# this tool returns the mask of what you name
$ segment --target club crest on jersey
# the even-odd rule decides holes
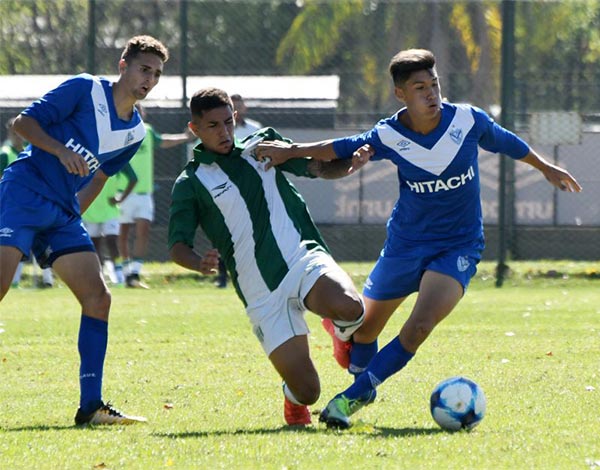
[[[129,131],[126,136],[125,143],[125,145],[127,145],[134,140],[134,133],[133,131]]]
[[[459,272],[463,272],[465,271],[469,268],[470,264],[468,258],[463,256],[459,256],[457,259],[457,268]]]
[[[452,140],[452,141],[458,145],[462,142],[463,138],[463,132],[461,128],[457,128],[453,126],[453,127],[449,133],[449,135]]]

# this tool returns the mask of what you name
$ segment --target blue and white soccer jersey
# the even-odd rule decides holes
[[[483,111],[472,106],[443,103],[440,122],[436,129],[426,135],[419,134],[402,125],[399,118],[406,110],[401,110],[395,115],[381,121],[370,131],[352,137],[337,139],[333,142],[335,152],[341,158],[350,158],[353,152],[363,145],[370,144],[376,151],[371,160],[389,159],[397,166],[400,185],[399,198],[387,223],[388,239],[370,279],[365,286],[364,296],[379,299],[387,299],[405,296],[418,289],[418,283],[424,271],[429,269],[446,273],[457,279],[466,288],[465,274],[475,275],[475,269],[457,269],[465,259],[476,266],[483,248],[483,225],[478,164],[478,147],[517,159],[525,157],[529,151],[528,145],[516,135],[498,125]],[[403,286],[398,285],[400,276],[393,275],[395,269],[408,277],[406,263],[415,263],[415,258],[406,252],[423,246],[419,259],[439,259],[435,264],[421,262],[412,279],[406,277]],[[384,276],[378,272],[384,268],[383,258],[397,258],[395,262],[385,263],[388,275]],[[442,267],[442,261],[450,251],[459,249],[455,256]]]
[[[82,74],[71,78],[30,105],[22,114],[35,119],[46,133],[82,156],[90,169],[90,174],[86,177],[70,174],[55,156],[30,145],[20,154],[18,159],[5,171],[0,186],[0,244],[14,246],[27,255],[34,246],[34,254],[50,263],[63,253],[94,249],[81,223],[79,203],[76,194],[91,181],[95,172],[100,169],[109,176],[116,174],[134,155],[145,135],[145,130],[139,114],[135,110],[129,122],[119,119],[114,103],[111,81],[86,74]],[[21,213],[12,210],[6,197],[9,193],[18,198]],[[28,200],[32,201],[24,212],[24,202]],[[60,231],[60,237],[54,235]]]

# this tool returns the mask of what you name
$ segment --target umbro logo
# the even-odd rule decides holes
[[[14,230],[8,227],[4,227],[0,229],[0,237],[11,237],[14,232]]]
[[[396,146],[403,150],[407,150],[409,147],[411,143],[411,141],[407,140],[401,140],[396,143]]]

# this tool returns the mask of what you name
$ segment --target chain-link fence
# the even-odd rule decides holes
[[[554,191],[538,172],[523,164],[504,164],[507,185],[499,199],[500,156],[481,153],[479,165],[487,244],[484,257],[498,259],[500,246],[505,246],[514,259],[557,258],[594,259],[600,257],[597,240],[600,235],[600,207],[596,193],[600,174],[595,161],[600,135],[597,119],[600,106],[600,39],[597,34],[600,18],[600,1],[551,2],[341,0],[337,1],[107,0],[75,0],[63,2],[1,1],[0,6],[4,59],[0,58],[0,125],[41,94],[35,86],[23,86],[24,74],[69,74],[88,71],[101,75],[114,75],[121,50],[129,36],[145,33],[155,35],[169,46],[171,54],[164,76],[145,104],[149,120],[159,132],[180,132],[188,119],[187,98],[202,86],[213,85],[244,96],[251,117],[297,141],[311,141],[363,132],[398,109],[387,67],[390,59],[400,48],[425,47],[435,52],[444,97],[451,101],[474,103],[520,134],[545,156],[571,171],[585,189],[577,195]],[[395,166],[383,162],[370,164],[357,175],[336,181],[294,179],[334,254],[340,260],[375,260],[385,237],[385,224],[399,193]],[[171,186],[192,151],[189,145],[155,152],[155,187],[156,219],[152,229],[150,259],[167,260],[166,231]],[[506,66],[506,50],[512,51],[511,80],[503,80],[502,65]],[[509,39],[503,27],[512,8],[514,24]],[[37,79],[50,88],[51,78]]]

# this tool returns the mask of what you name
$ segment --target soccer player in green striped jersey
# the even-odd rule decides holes
[[[174,183],[169,224],[169,250],[172,258],[178,265],[210,275],[216,269],[218,260],[217,251],[209,250],[203,258],[193,250],[196,231],[200,227],[223,259],[237,293],[245,307],[254,331],[269,359],[284,381],[284,418],[289,425],[306,425],[312,422],[308,406],[316,402],[320,394],[319,376],[310,357],[307,337],[309,330],[304,317],[305,310],[309,310],[324,318],[329,318],[349,337],[362,324],[364,312],[362,299],[348,275],[336,264],[312,219],[303,199],[283,173],[287,172],[304,177],[340,178],[350,173],[352,160],[319,161],[308,158],[291,160],[287,163],[271,168],[254,157],[253,150],[261,140],[283,139],[274,129],[266,128],[253,133],[241,142],[234,138],[235,112],[230,98],[223,90],[208,88],[196,92],[191,101],[191,120],[188,127],[203,142],[194,149],[194,157]],[[361,148],[357,152],[370,153],[369,148]]]

